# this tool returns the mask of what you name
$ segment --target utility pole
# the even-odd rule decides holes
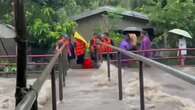
[[[26,88],[26,35],[25,18],[24,11],[24,7],[23,0],[12,0],[14,1],[14,5],[15,21],[15,29],[17,36],[16,35],[17,49],[17,67],[16,84],[16,91],[15,95],[16,101],[16,105],[21,101],[25,94],[27,89]]]

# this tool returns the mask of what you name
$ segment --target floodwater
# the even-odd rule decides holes
[[[139,93],[139,83],[138,68],[126,68],[122,70],[123,82],[123,100],[121,101],[118,100],[118,69],[113,65],[111,65],[111,80],[109,83],[107,76],[107,63],[104,61],[99,69],[79,70],[69,70],[68,75],[66,79],[66,87],[63,89],[64,93],[64,99],[62,102],[58,101],[58,110],[101,110],[140,110]],[[144,67],[144,78],[145,102],[146,110],[195,110],[195,93],[194,95],[195,88],[194,86],[183,81],[155,68]],[[13,91],[15,84],[15,79],[11,78],[0,78],[0,110],[14,110],[14,95],[15,91]],[[48,80],[44,85],[39,97],[39,106],[40,110],[51,110],[51,96],[50,81]],[[177,68],[183,71],[189,73],[195,71],[195,67],[186,67],[182,68]],[[29,83],[31,83],[35,80],[30,80]]]
[[[145,98],[146,108],[149,110],[194,110],[195,108],[195,101],[193,98],[195,95],[193,92],[195,89],[192,85],[185,82],[159,70],[154,68],[146,68],[144,72],[144,82]],[[136,77],[134,78],[130,78],[125,86],[125,91],[124,91],[126,95],[125,100],[133,109],[138,110],[137,107],[138,109],[137,103],[139,103],[139,84],[138,71],[135,69],[127,69],[125,71],[129,73],[127,74],[130,74],[125,76],[132,77]]]
[[[139,84],[138,69],[136,68],[129,68],[131,69],[126,68],[122,70],[123,80],[123,101],[118,100],[118,76],[117,72],[118,70],[115,66],[111,65],[111,82],[108,81],[107,74],[107,65],[105,61],[98,70],[89,70],[85,71],[79,70],[71,70],[67,78],[67,86],[64,90],[64,100],[58,103],[58,109],[61,110],[65,109],[70,110],[100,110],[98,109],[105,110],[140,110]],[[195,94],[194,93],[195,88],[193,85],[189,84],[166,73],[157,69],[153,68],[144,68],[145,96],[145,102],[146,110],[195,110],[195,101],[193,98]],[[178,68],[185,72],[190,72],[194,71],[195,67],[187,67],[183,68]]]
[[[0,78],[0,110],[14,110],[15,106],[15,86],[16,82],[15,78]],[[50,80],[46,80],[46,81],[43,86],[40,92],[38,99],[39,109],[40,109],[47,103],[50,98],[51,94]],[[27,81],[28,85],[30,85],[36,80],[34,79],[30,79]]]

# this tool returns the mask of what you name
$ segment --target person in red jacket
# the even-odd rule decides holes
[[[61,37],[58,41],[56,45],[56,51],[60,51],[61,46],[64,45],[65,45],[66,51],[67,49],[67,55],[69,63],[72,59],[74,59],[75,58],[74,47],[69,36],[66,34],[65,34],[62,36]]]
[[[106,32],[102,34],[102,42],[109,45],[114,45],[113,40],[109,37],[109,33],[107,32]],[[101,51],[102,53],[106,53],[113,52],[113,49],[107,46],[102,45],[101,47]],[[110,53],[109,55],[112,60],[113,56],[112,53],[111,55]],[[103,57],[106,58],[106,54],[103,54]]]
[[[76,39],[75,44],[75,53],[77,57],[77,64],[83,64],[85,59],[84,60],[86,49],[86,45],[82,40],[78,39]]]
[[[91,59],[95,61],[96,63],[97,61],[97,52],[98,54],[100,50],[100,46],[101,45],[97,44],[97,40],[100,40],[100,36],[96,33],[94,33],[92,39],[90,41],[90,53]]]
[[[62,45],[65,44],[63,45],[68,45],[70,41],[68,35],[64,34],[66,35],[61,36],[56,45],[56,51],[59,51]]]

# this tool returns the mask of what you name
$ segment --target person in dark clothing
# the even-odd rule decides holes
[[[68,60],[70,64],[70,61],[76,58],[75,51],[74,50],[74,46],[70,40],[70,45],[69,46],[71,54],[68,54]]]
[[[71,41],[71,40],[67,34],[63,35],[57,43],[56,46],[56,50],[59,51],[60,51],[61,46],[64,45],[65,45],[68,59],[69,63],[72,59],[75,59],[74,47]]]
[[[82,40],[78,39],[77,38],[74,45],[75,47],[75,51],[77,58],[77,64],[83,64],[85,60],[84,56],[85,58],[86,46],[86,45]]]
[[[90,41],[90,53],[91,59],[95,61],[96,63],[97,61],[98,55],[97,54],[100,50],[100,46],[101,45],[97,44],[97,40],[100,40],[100,36],[96,33],[94,33],[92,39]]]

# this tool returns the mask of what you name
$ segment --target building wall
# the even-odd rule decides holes
[[[5,47],[9,55],[15,55],[16,53],[16,43],[14,39],[0,39],[2,40]],[[1,41],[0,43],[0,55],[6,55],[6,53],[3,48]]]
[[[85,38],[89,41],[91,38],[94,32],[97,32],[95,31],[100,30],[104,32],[108,31],[108,30],[111,26],[108,24],[110,23],[108,18],[102,13],[100,14],[99,14],[92,16],[82,19],[81,19],[77,21],[78,26],[77,27],[77,31]],[[127,17],[123,18],[123,19],[119,21],[120,22],[115,24],[117,25],[114,25],[116,29],[114,30],[122,30],[126,28],[127,27],[145,27],[148,22],[138,19],[137,19],[130,17]]]
[[[103,21],[102,16],[98,15],[93,15],[95,16],[92,16],[88,18],[83,19],[78,21],[77,22],[78,25],[77,30],[82,36],[88,40],[90,40],[91,36],[92,38],[93,32],[96,32],[100,27],[101,29],[104,28],[100,25],[103,24],[102,21],[102,19]]]
[[[149,23],[138,19],[127,17],[129,18],[124,18],[119,24],[118,22],[117,28],[118,30],[122,30],[128,27],[138,27],[143,28]]]

